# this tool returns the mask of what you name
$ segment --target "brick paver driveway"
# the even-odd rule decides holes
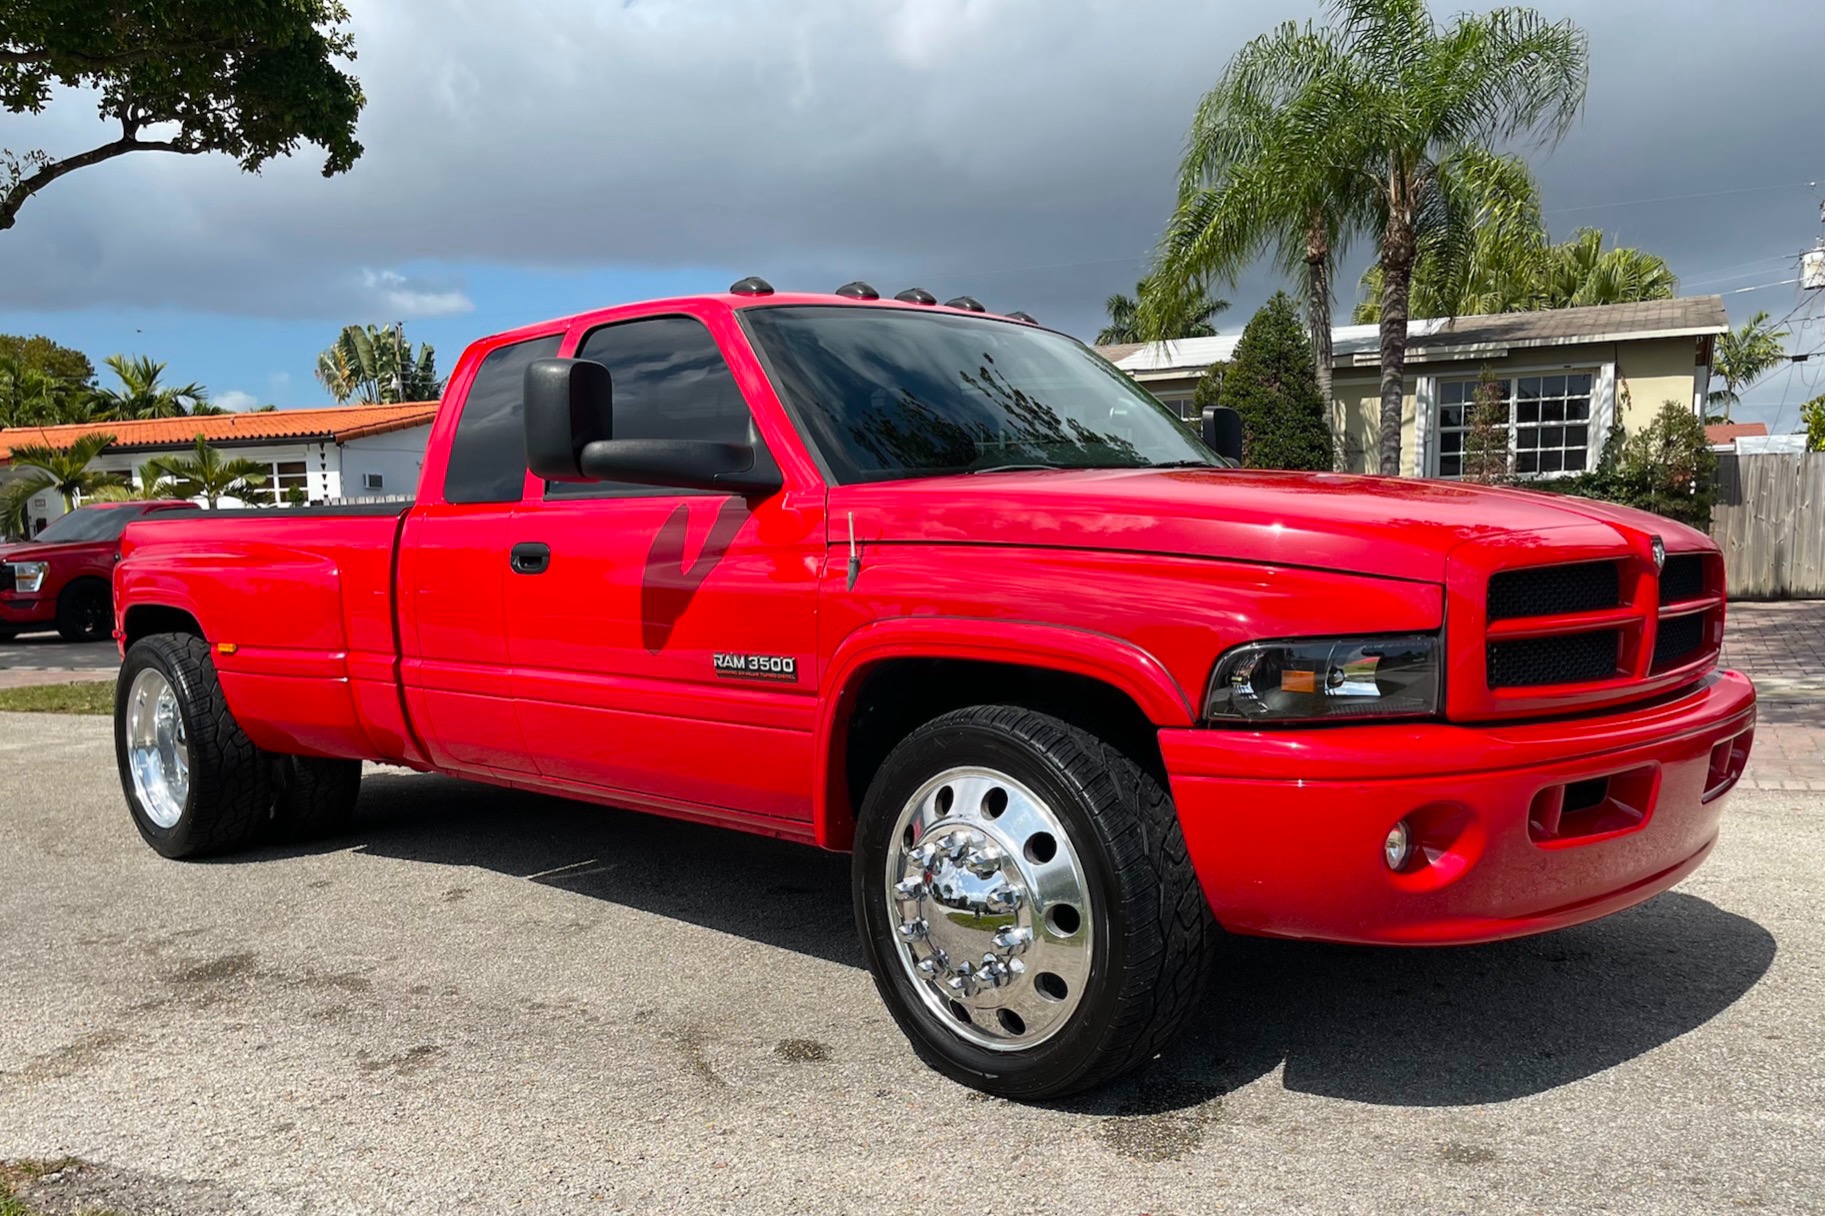
[[[1742,784],[1752,789],[1825,791],[1825,600],[1773,603],[1733,603],[1728,608],[1724,663],[1749,675],[1757,685],[1760,703],[1754,751]]]

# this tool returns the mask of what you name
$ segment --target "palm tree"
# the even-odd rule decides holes
[[[1229,307],[1229,301],[1210,296],[1200,287],[1171,310],[1171,321],[1155,327],[1158,337],[1143,337],[1139,324],[1143,302],[1160,300],[1159,293],[1150,279],[1144,277],[1136,286],[1136,296],[1132,298],[1118,292],[1109,297],[1105,305],[1110,323],[1099,332],[1096,341],[1100,345],[1214,336],[1217,332],[1210,320]]]
[[[137,485],[110,485],[97,490],[91,497],[98,501],[129,502],[165,500],[184,497],[177,482],[165,474],[156,460],[137,466]]]
[[[0,356],[0,428],[48,424],[56,415],[58,383],[55,378],[12,357]]]
[[[1604,235],[1600,229],[1581,228],[1570,240],[1550,247],[1541,270],[1540,307],[1555,308],[1614,304],[1673,298],[1678,282],[1665,259],[1632,247],[1603,248]]]
[[[427,343],[414,348],[404,337],[402,323],[381,327],[346,326],[332,345],[319,354],[315,375],[339,404],[352,399],[364,404],[435,400],[441,393],[442,382],[436,375],[434,349]]]
[[[112,417],[122,420],[167,418],[222,411],[206,407],[207,394],[203,387],[193,382],[178,387],[160,383],[166,364],[144,356],[127,357],[115,354],[104,361],[121,382],[121,389],[102,389],[96,394],[100,404]]]
[[[1231,59],[1217,85],[1203,99],[1194,118],[1181,168],[1177,204],[1159,246],[1150,278],[1157,288],[1154,299],[1168,306],[1193,284],[1213,279],[1233,283],[1238,272],[1268,250],[1283,273],[1303,277],[1302,290],[1320,390],[1327,402],[1332,395],[1332,279],[1335,261],[1372,212],[1364,180],[1324,154],[1329,98],[1314,82],[1337,68],[1343,50],[1333,32],[1289,22],[1247,44]],[[1139,329],[1147,339],[1160,337],[1167,313],[1143,297]]]
[[[1769,320],[1768,311],[1758,312],[1736,329],[1720,334],[1716,340],[1713,361],[1714,372],[1724,381],[1724,388],[1709,392],[1708,405],[1724,407],[1720,420],[1728,423],[1734,405],[1740,403],[1742,392],[1788,358],[1784,343],[1789,331],[1778,329]]]
[[[226,459],[199,434],[195,440],[193,457],[157,457],[147,465],[158,477],[169,478],[173,484],[173,497],[204,500],[209,509],[217,509],[221,497],[232,497],[245,502],[257,502],[263,497],[263,489],[270,476],[269,466],[243,458]]]
[[[1461,15],[1441,29],[1422,0],[1336,0],[1334,8],[1346,52],[1315,81],[1332,124],[1326,136],[1335,162],[1363,176],[1373,186],[1382,277],[1380,331],[1381,393],[1379,468],[1385,476],[1399,473],[1409,301],[1414,264],[1422,248],[1430,246],[1445,258],[1468,258],[1475,191],[1464,187],[1490,159],[1488,147],[1530,137],[1542,143],[1557,143],[1583,108],[1588,72],[1587,36],[1569,22],[1548,22],[1532,9],[1510,8]]]
[[[12,450],[12,466],[25,474],[9,482],[0,493],[0,520],[10,532],[24,533],[28,506],[32,498],[48,490],[62,495],[66,512],[74,509],[80,499],[121,483],[121,477],[89,468],[98,455],[115,440],[112,434],[93,434],[78,439],[65,450],[39,445],[22,445]]]

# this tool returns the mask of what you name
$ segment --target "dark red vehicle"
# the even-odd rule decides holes
[[[50,523],[34,540],[0,546],[0,639],[54,626],[66,641],[92,641],[108,637],[113,626],[112,579],[122,534],[129,522],[153,513],[195,507],[182,501],[97,503],[81,507]]]
[[[155,849],[178,858],[346,823],[366,759],[725,825],[854,853],[853,897],[864,950],[884,999],[922,1057],[960,1082],[1023,1099],[1083,1089],[1154,1056],[1195,1002],[1221,931],[1362,943],[1474,943],[1573,925],[1649,899],[1703,862],[1749,751],[1756,708],[1750,682],[1717,666],[1725,616],[1722,560],[1708,537],[1664,518],[1579,499],[1434,481],[1241,471],[1226,456],[1234,419],[1210,418],[1206,442],[1078,342],[961,299],[939,308],[924,294],[782,295],[749,280],[728,293],[615,308],[494,336],[469,348],[451,379],[412,506],[136,523],[115,576],[123,665],[116,722],[121,777],[137,826]]]

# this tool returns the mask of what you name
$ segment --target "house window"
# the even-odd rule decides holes
[[[1502,419],[1516,475],[1527,476],[1583,472],[1589,467],[1591,448],[1591,399],[1595,373],[1581,372],[1497,379],[1494,383],[1501,396]],[[1439,385],[1438,476],[1450,478],[1462,476],[1465,440],[1473,425],[1479,379],[1442,380]]]
[[[1195,413],[1195,395],[1189,392],[1183,393],[1154,393],[1157,398],[1183,420],[1191,420]]]
[[[266,504],[307,501],[309,491],[309,474],[307,461],[261,462],[267,479],[248,499],[249,503]]]

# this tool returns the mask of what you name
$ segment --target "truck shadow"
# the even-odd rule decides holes
[[[1674,892],[1598,922],[1529,939],[1479,946],[1429,949],[1362,948],[1238,938],[1229,940],[1214,965],[1210,993],[1169,1051],[1136,1077],[1060,1105],[1090,1114],[1146,1115],[1200,1106],[1279,1069],[1288,1090],[1361,1102],[1414,1106],[1448,1106],[1506,1101],[1564,1086],[1633,1059],[1705,1024],[1746,994],[1770,968],[1778,947],[1761,925],[1690,894]],[[368,777],[355,830],[363,852],[427,864],[473,866],[706,927],[846,966],[860,967],[850,904],[847,856],[729,831],[428,776],[381,774]]]

